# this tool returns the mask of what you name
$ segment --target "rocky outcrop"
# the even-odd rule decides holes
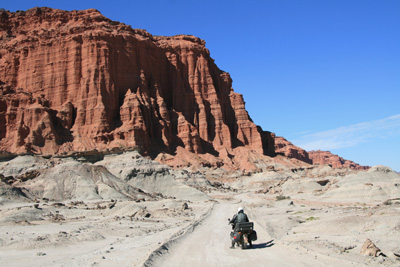
[[[376,246],[370,239],[366,239],[366,240],[363,245],[360,252],[363,255],[377,257],[383,254],[379,248],[377,247]]]
[[[333,167],[334,168],[348,168],[356,170],[367,170],[371,167],[367,166],[362,166],[352,161],[344,159],[343,158],[328,151],[323,151],[319,150],[317,151],[309,151],[308,153],[309,157],[314,165],[329,165]]]
[[[342,158],[337,155],[335,155],[328,151],[307,151],[299,147],[294,145],[283,137],[275,136],[274,138],[275,152],[289,158],[294,158],[307,163],[315,165],[328,165],[334,168],[349,168],[355,170],[367,170],[371,167],[367,166],[362,166],[352,161],[348,160]]]
[[[183,148],[191,154],[201,155],[214,166],[241,166],[246,169],[259,168],[243,155],[250,155],[254,162],[264,161],[263,155],[274,156],[278,154],[307,163],[329,164],[335,167],[365,168],[337,157],[322,155],[314,152],[312,157],[304,150],[294,145],[285,139],[254,125],[246,110],[243,96],[233,91],[231,76],[216,66],[203,40],[189,35],[179,35],[170,37],[154,36],[144,30],[134,29],[122,23],[110,20],[93,9],[82,11],[65,11],[46,8],[34,8],[27,11],[9,12],[0,10],[0,158],[12,157],[16,154],[32,153],[37,154],[72,154],[78,152],[97,152],[138,149],[142,152],[155,156],[161,152],[184,155],[179,148]]]
[[[228,73],[221,71],[215,64],[203,40],[193,36],[181,35],[170,37],[154,36],[143,30],[133,29],[129,26],[106,18],[94,9],[82,11],[65,11],[46,8],[35,8],[24,12],[0,11],[0,79],[3,83],[0,98],[0,150],[15,153],[30,152],[44,154],[58,154],[82,151],[137,147],[144,152],[174,152],[178,146],[195,153],[210,153],[217,156],[222,150],[243,146],[261,154],[274,154],[272,133],[261,131],[251,120],[246,110],[242,95],[235,93],[232,88],[232,81]]]
[[[275,136],[275,153],[280,154],[290,158],[294,158],[307,163],[312,164],[312,160],[309,158],[309,154],[303,149],[294,145],[290,142],[284,138],[279,136]]]
[[[56,150],[58,145],[64,140],[68,140],[68,134],[65,127],[69,120],[65,116],[65,110],[60,111],[58,115],[50,107],[49,101],[42,96],[35,96],[31,93],[20,90],[16,90],[4,84],[0,86],[0,121],[1,131],[0,136],[2,148],[7,151],[18,153],[33,152],[40,153],[44,151],[52,151]]]

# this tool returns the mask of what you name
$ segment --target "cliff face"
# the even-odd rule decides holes
[[[290,142],[284,138],[279,136],[275,136],[275,151],[277,154],[281,154],[285,156],[290,158],[294,158],[307,163],[312,164],[312,160],[309,157],[309,155],[307,151],[301,148],[294,145]]]
[[[362,166],[352,161],[344,159],[343,158],[328,151],[323,151],[317,150],[319,151],[309,151],[308,153],[310,158],[315,165],[330,165],[334,168],[348,168],[356,170],[367,170],[371,167],[367,166]]]
[[[0,87],[0,130],[1,147],[3,151],[19,153],[36,150],[33,146],[38,146],[47,151],[55,151],[63,139],[63,135],[67,125],[62,125],[68,123],[68,118],[64,115],[69,111],[60,111],[58,115],[49,107],[49,101],[41,96],[33,97],[32,93],[28,93],[21,90],[15,90],[11,87],[3,84]],[[68,140],[68,135],[65,139]]]
[[[328,151],[307,151],[299,147],[294,145],[283,137],[275,136],[275,153],[283,155],[289,158],[294,158],[309,164],[318,165],[329,165],[334,168],[348,168],[356,170],[367,170],[371,167],[367,166],[362,166],[349,160],[344,159]]]
[[[0,150],[15,153],[31,152],[48,154],[67,153],[72,151],[101,150],[116,148],[138,147],[147,152],[167,151],[172,153],[179,145],[194,153],[206,152],[218,155],[220,150],[244,146],[259,153],[274,154],[274,141],[270,133],[257,128],[248,115],[242,95],[233,92],[230,75],[218,69],[205,46],[205,42],[193,36],[182,35],[170,37],[153,36],[143,30],[135,30],[125,24],[109,20],[95,10],[77,11],[64,11],[47,8],[35,8],[24,12],[0,12],[0,79],[2,83],[0,97]]]

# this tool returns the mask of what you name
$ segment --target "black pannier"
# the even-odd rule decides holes
[[[239,223],[236,223],[234,231],[237,232],[243,232],[247,233],[252,231],[254,226],[254,223],[252,222],[243,222]]]
[[[257,234],[255,230],[254,230],[250,233],[249,237],[251,241],[256,241],[257,239]]]

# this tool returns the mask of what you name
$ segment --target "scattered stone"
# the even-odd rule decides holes
[[[41,173],[36,170],[31,170],[33,171],[28,171],[16,177],[16,179],[17,179],[24,182],[25,181],[27,181],[35,178],[39,176],[40,174]]]
[[[188,204],[186,202],[182,204],[182,210],[186,210],[189,209]]]
[[[323,179],[325,180],[320,180],[316,182],[322,186],[325,186],[331,181],[328,179]]]
[[[101,210],[102,209],[106,209],[106,206],[102,206],[99,204],[98,203],[96,209]]]
[[[0,180],[5,182],[6,183],[10,185],[15,182],[15,178],[12,176],[7,176],[5,177],[4,175],[0,174]]]
[[[65,217],[61,214],[57,214],[59,213],[55,214],[53,218],[52,217],[52,221],[56,222],[65,221]]]
[[[42,236],[38,236],[36,239],[36,241],[42,241],[47,239],[47,238]]]
[[[356,247],[357,246],[353,245],[351,246],[345,247],[344,249],[346,250],[350,250]]]
[[[347,251],[355,248],[357,246],[353,245],[352,246],[348,246],[343,248],[341,251],[342,253],[347,252]]]
[[[81,205],[82,203],[82,205],[86,204],[82,201],[72,201],[71,200],[70,205],[76,206],[77,205]]]
[[[58,235],[59,237],[63,237],[64,235],[64,237],[68,236],[68,233],[64,231],[60,231]]]
[[[44,256],[47,254],[43,252],[39,252],[38,251],[37,256]]]
[[[116,202],[112,201],[113,202],[109,204],[109,209],[110,209],[114,208],[117,202],[115,201]]]
[[[359,252],[363,255],[376,257],[381,256],[379,255],[385,256],[377,246],[369,239],[367,239],[364,243],[361,249],[361,252]]]
[[[14,222],[17,224],[24,225],[30,225],[31,223],[29,221],[25,220],[20,220],[22,221],[18,221]]]

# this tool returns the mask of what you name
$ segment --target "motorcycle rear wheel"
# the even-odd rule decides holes
[[[247,234],[244,234],[243,237],[243,242],[242,249],[247,249],[248,245],[247,247],[248,241],[248,239]]]

